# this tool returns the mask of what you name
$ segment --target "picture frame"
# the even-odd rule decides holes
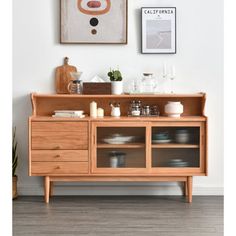
[[[60,0],[60,43],[63,44],[127,44],[128,38],[128,0],[98,0],[94,1],[88,0]]]
[[[141,7],[142,17],[142,54],[176,54],[176,7]]]

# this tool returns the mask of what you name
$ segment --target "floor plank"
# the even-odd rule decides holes
[[[184,197],[176,196],[157,196],[153,197],[141,196],[101,196],[97,197],[91,196],[57,196],[50,199],[50,204],[45,204],[42,197],[25,197],[19,197],[13,203],[13,236],[41,236],[60,235],[73,236],[77,235],[98,236],[116,236],[120,235],[131,236],[191,236],[223,236],[223,197],[213,196],[194,196],[192,204],[187,203]]]

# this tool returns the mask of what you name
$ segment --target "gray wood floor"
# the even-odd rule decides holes
[[[114,236],[118,235],[131,236],[214,236],[223,236],[223,197],[209,196],[197,196],[193,197],[193,204],[186,203],[184,197],[165,197],[159,196],[155,197],[139,196],[115,196],[96,197],[66,196],[64,197],[53,197],[49,205],[44,204],[42,197],[20,197],[13,202],[13,236],[35,236],[60,235],[73,236],[77,235],[100,236]]]

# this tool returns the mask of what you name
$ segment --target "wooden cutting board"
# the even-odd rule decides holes
[[[71,77],[70,72],[77,72],[77,68],[68,64],[69,63],[69,59],[70,58],[66,57],[64,59],[64,65],[60,66],[56,68],[56,79],[55,77],[56,83],[56,92],[59,94],[65,94],[69,93],[67,87],[70,80],[73,80],[72,75]]]

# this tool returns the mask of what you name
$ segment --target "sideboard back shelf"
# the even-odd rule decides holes
[[[143,104],[156,105],[158,106],[162,115],[164,114],[164,105],[169,101],[180,101],[184,106],[184,111],[183,116],[204,116],[204,110],[206,97],[204,93],[194,94],[186,95],[188,94],[168,94],[146,95],[42,95],[34,93],[31,95],[33,107],[33,114],[39,116],[49,116],[53,114],[54,110],[73,109],[79,110],[83,110],[87,113],[89,113],[89,104],[94,100],[98,103],[98,107],[102,107],[105,111],[105,115],[108,116],[110,115],[110,109],[109,102],[119,102],[121,105],[121,115],[126,117],[130,101],[135,100],[142,100]]]
[[[31,93],[32,115],[29,119],[29,176],[43,176],[45,180],[45,202],[49,203],[49,198],[52,194],[53,182],[58,181],[79,181],[83,182],[90,181],[178,181],[183,182],[183,192],[188,198],[188,202],[192,202],[192,175],[207,176],[207,118],[204,111],[206,99],[205,93],[189,94],[168,94],[146,95],[69,95],[43,94]],[[144,104],[157,105],[160,110],[160,117],[127,117],[128,106],[132,100],[140,100]],[[180,118],[171,118],[164,115],[164,106],[169,101],[180,101],[184,107],[184,112]],[[87,115],[85,118],[52,118],[54,110],[84,110]],[[134,136],[130,143],[118,144],[107,143],[103,140],[108,136],[117,133],[128,136]],[[94,101],[105,110],[105,118],[89,118],[89,103]],[[190,138],[187,143],[178,143],[175,138],[176,132],[180,129],[189,130]],[[166,143],[154,143],[152,135],[165,131],[170,134],[170,141]],[[110,116],[110,102],[119,102],[121,106],[121,117],[115,118]],[[117,164],[111,163],[111,155],[115,152],[122,156]]]

